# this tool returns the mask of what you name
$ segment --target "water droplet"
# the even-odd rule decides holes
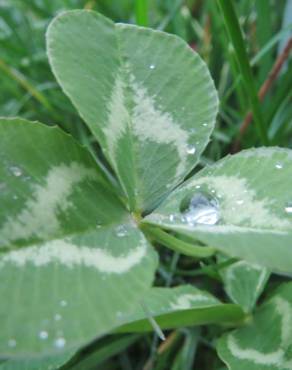
[[[206,123],[205,121],[203,124],[204,127],[207,127],[208,125],[207,121]]]
[[[286,206],[285,207],[285,212],[288,214],[292,214],[292,202],[288,202]]]
[[[278,163],[274,166],[278,169],[282,169],[283,167],[284,166],[280,163]]]
[[[175,215],[174,214],[170,214],[169,219],[170,222],[174,222],[175,220]]]
[[[61,337],[59,338],[57,338],[54,343],[55,347],[59,348],[63,348],[65,346],[66,342],[65,338]]]
[[[60,302],[60,306],[64,307],[67,306],[67,301],[65,300],[61,300]]]
[[[180,209],[183,214],[183,221],[187,222],[188,224],[193,226],[198,224],[203,225],[214,225],[218,222],[220,218],[219,205],[217,199],[207,194],[200,192],[194,195],[186,197],[181,203]]]
[[[12,166],[11,165],[10,170],[14,176],[18,177],[22,175],[22,172],[20,168],[16,166]]]
[[[18,198],[19,197],[15,194],[12,196],[13,200],[17,200]]]
[[[191,145],[188,145],[187,148],[187,153],[190,154],[195,154],[196,150],[195,146]]]
[[[116,235],[119,237],[123,237],[127,235],[127,230],[125,226],[124,225],[120,225],[116,227]]]
[[[15,339],[9,339],[8,342],[8,346],[12,348],[16,347],[16,343],[17,343]]]
[[[59,314],[55,314],[54,316],[54,320],[56,321],[60,321],[62,318],[63,317]]]
[[[242,205],[244,202],[244,201],[240,199],[241,200],[237,200],[236,202],[238,205]]]
[[[153,64],[152,64],[148,67],[153,70],[154,68],[155,70],[155,65]]]
[[[200,189],[201,187],[201,185],[196,185],[195,187],[196,189]]]
[[[48,332],[44,331],[40,331],[39,336],[40,339],[47,339],[48,337]]]

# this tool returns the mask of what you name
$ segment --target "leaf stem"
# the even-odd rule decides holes
[[[175,251],[185,255],[197,258],[206,258],[210,257],[214,254],[216,250],[211,247],[207,247],[197,246],[187,242],[181,240],[158,228],[152,227],[147,226],[147,228],[145,228],[145,232],[157,242]]]

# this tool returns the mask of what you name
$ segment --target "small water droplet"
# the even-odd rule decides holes
[[[201,185],[196,185],[195,187],[196,189],[200,189],[201,187]]]
[[[125,226],[124,225],[120,225],[116,227],[116,235],[119,237],[123,237],[127,235],[127,230]]]
[[[8,346],[12,348],[16,347],[16,343],[17,343],[15,339],[9,339],[8,342]]]
[[[242,205],[244,202],[244,201],[240,199],[241,200],[237,200],[236,202],[238,205]]]
[[[285,212],[288,214],[292,214],[292,202],[288,202],[286,206],[285,207]]]
[[[17,200],[18,198],[19,197],[15,194],[12,196],[13,200]]]
[[[280,163],[278,163],[274,166],[278,169],[282,169],[283,167],[284,166]]]
[[[22,170],[18,167],[16,166],[12,166],[11,165],[10,170],[14,176],[18,177],[22,175]]]
[[[40,339],[47,339],[48,337],[48,332],[44,331],[40,331],[39,336]]]
[[[207,121],[206,123],[205,121],[203,124],[204,127],[207,127],[208,125]]]
[[[187,148],[187,153],[190,154],[195,154],[196,150],[195,146],[191,145],[188,145]]]
[[[54,316],[54,320],[56,321],[60,321],[62,318],[63,317],[59,314],[55,314]]]
[[[187,222],[189,225],[193,226],[198,224],[203,225],[214,225],[218,222],[220,218],[219,205],[217,199],[205,193],[200,192],[194,195],[186,197],[181,203],[180,209],[183,214],[183,221]]]
[[[155,65],[153,64],[152,64],[148,67],[153,70],[154,68],[155,70]]]
[[[170,222],[174,222],[175,220],[175,215],[174,214],[170,214],[169,219]]]
[[[61,300],[60,302],[60,306],[64,307],[67,306],[67,301],[65,300]]]
[[[63,348],[65,346],[66,342],[65,338],[61,337],[59,338],[57,338],[54,343],[55,347],[59,348]]]

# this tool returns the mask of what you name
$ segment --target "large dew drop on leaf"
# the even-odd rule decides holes
[[[191,237],[217,249],[233,257],[237,257],[256,264],[270,268],[276,272],[292,272],[292,249],[291,245],[292,227],[292,214],[289,207],[292,197],[291,179],[292,175],[292,151],[278,148],[263,148],[244,151],[236,155],[226,157],[214,165],[206,168],[199,172],[186,183],[172,193],[163,204],[144,220],[145,223],[150,223]],[[186,199],[189,199],[189,206],[185,209]]]

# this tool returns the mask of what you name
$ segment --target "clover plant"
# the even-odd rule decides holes
[[[104,158],[103,166],[93,153],[59,128],[17,118],[2,118],[0,124],[0,296],[0,337],[1,369],[55,369],[62,365],[79,349],[105,334],[143,332],[155,329],[163,338],[163,330],[191,325],[218,324],[223,335],[218,341],[217,350],[220,357],[232,370],[292,369],[292,283],[282,284],[256,308],[256,303],[271,273],[288,275],[292,270],[292,150],[276,148],[262,148],[246,150],[194,172],[214,128],[218,107],[217,93],[207,67],[200,57],[178,37],[154,30],[126,24],[117,24],[92,11],[77,11],[65,12],[54,19],[47,30],[47,53],[52,70],[64,93],[68,96],[101,148]],[[213,257],[226,265],[221,271],[223,286],[229,299],[224,303],[209,293],[189,285],[166,288],[152,287],[158,263],[157,243],[197,260]]]

